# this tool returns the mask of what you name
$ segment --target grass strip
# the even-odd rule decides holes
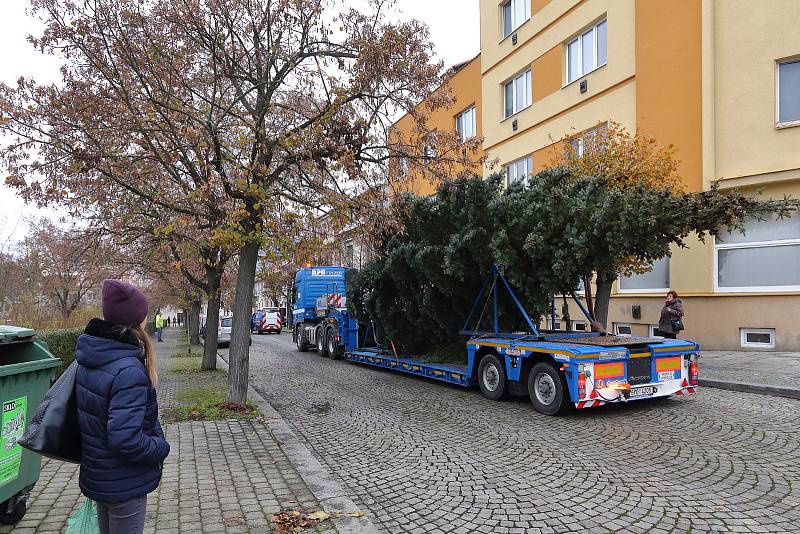
[[[218,368],[213,370],[202,370],[202,356],[196,355],[174,358],[172,367],[167,373],[171,375],[182,375],[205,374],[223,373],[224,371]]]
[[[227,387],[224,383],[208,387],[190,389],[179,392],[175,398],[180,402],[186,403],[186,405],[174,407],[163,410],[162,416],[164,421],[169,423],[191,421],[210,421],[226,419],[249,419],[259,417],[260,413],[254,404],[248,401],[244,407],[226,402]]]

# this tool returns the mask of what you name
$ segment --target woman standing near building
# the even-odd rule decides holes
[[[668,291],[665,302],[662,308],[659,323],[659,331],[661,336],[668,338],[675,339],[677,334],[684,328],[682,319],[684,315],[684,310],[682,301],[675,291]]]

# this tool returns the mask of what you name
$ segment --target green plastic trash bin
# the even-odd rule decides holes
[[[35,340],[35,330],[0,325],[0,402],[2,409],[0,424],[0,524],[16,524],[26,513],[28,495],[39,478],[41,457],[15,443],[24,433],[28,417],[35,412],[49,387],[56,368],[60,366],[60,361],[48,351],[46,343]]]

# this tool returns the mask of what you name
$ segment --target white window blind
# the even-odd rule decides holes
[[[655,261],[652,265],[652,270],[646,273],[636,274],[629,277],[620,277],[619,282],[621,292],[635,292],[666,291],[670,286],[669,256]]]
[[[795,291],[800,290],[800,216],[796,215],[790,218],[780,219],[773,216],[764,221],[752,220],[745,224],[745,234],[735,231],[722,233],[715,240],[716,286],[718,291],[769,291],[782,290]]]

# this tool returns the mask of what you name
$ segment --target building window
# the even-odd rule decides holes
[[[663,337],[658,326],[659,325],[652,325],[652,324],[648,326],[649,337]]]
[[[571,139],[570,143],[575,157],[583,157],[587,152],[595,149],[603,140],[607,135],[607,124],[604,123],[594,128],[587,130],[581,134],[576,135]]]
[[[406,177],[408,170],[408,163],[405,157],[401,157],[397,159],[397,173],[399,177]]]
[[[773,215],[763,221],[750,220],[745,223],[745,234],[735,231],[721,233],[715,240],[715,282],[716,290],[722,292],[751,291],[800,291],[800,216],[780,219]]]
[[[423,163],[427,164],[431,162],[436,156],[436,152],[435,148],[432,143],[426,143],[423,149]]]
[[[614,323],[614,334],[621,336],[632,336],[632,327],[630,324],[620,323]]]
[[[583,321],[572,321],[572,330],[575,331],[579,331],[583,332],[587,331],[587,323]]]
[[[463,142],[471,138],[476,136],[476,108],[473,106],[456,116],[456,129],[459,133],[460,139]]]
[[[627,277],[620,277],[619,282],[619,286],[620,292],[650,292],[667,291],[670,286],[670,280],[669,257],[665,257],[652,263],[652,269],[648,272]]]
[[[591,27],[566,44],[567,82],[568,84],[607,63],[607,21],[603,21]]]
[[[502,20],[503,29],[502,33],[504,39],[530,18],[530,0],[508,0],[501,4]]]
[[[777,93],[776,98],[777,123],[779,126],[800,124],[800,59],[788,62],[781,62],[777,63],[776,74],[777,77],[776,88]]]
[[[775,329],[764,329],[742,328],[740,329],[741,343],[741,347],[746,348],[766,348],[771,349],[775,348]]]
[[[528,156],[512,162],[505,167],[508,185],[526,179],[532,172],[532,156]]]
[[[504,101],[505,117],[507,118],[517,113],[523,109],[531,105],[532,99],[531,70],[529,69],[504,84]]]

